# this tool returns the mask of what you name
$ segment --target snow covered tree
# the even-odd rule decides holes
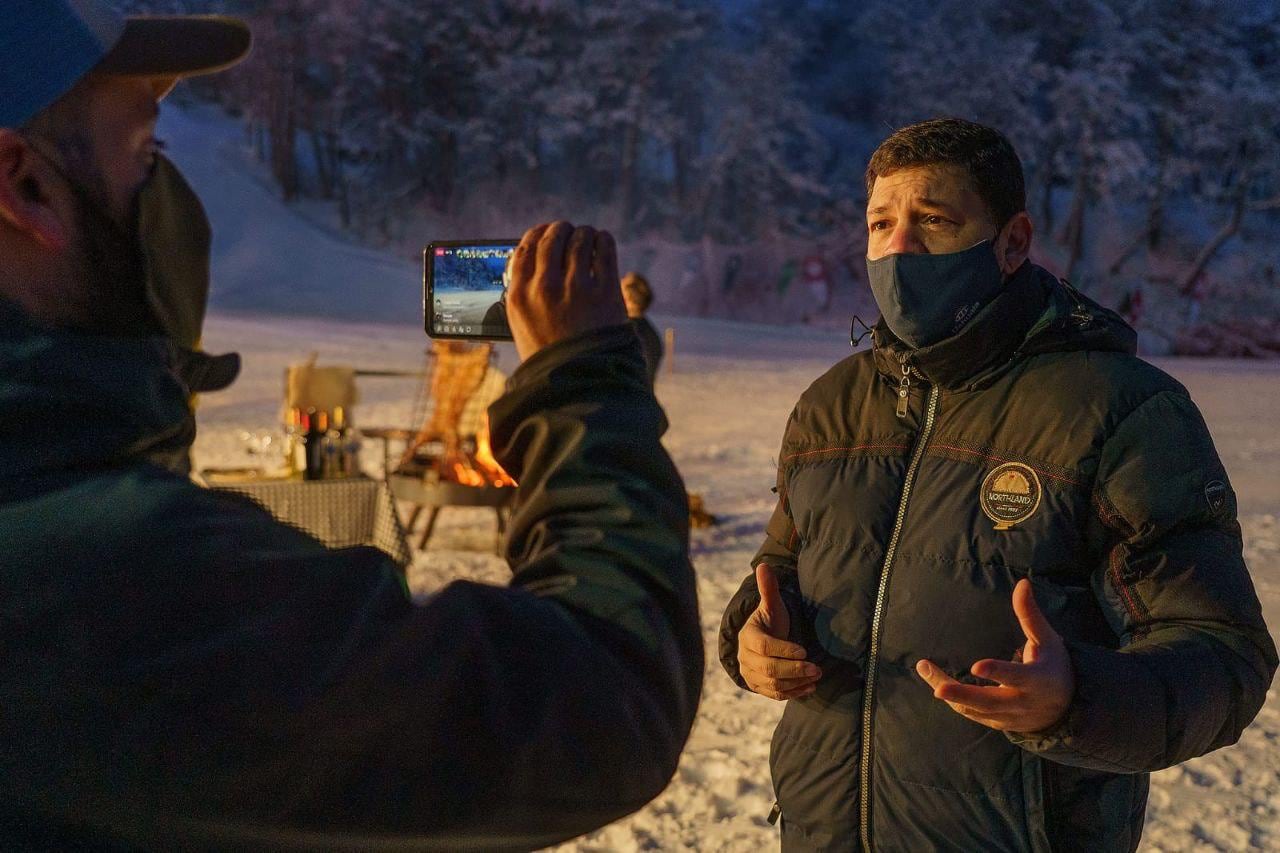
[[[831,194],[818,173],[826,155],[824,139],[815,131],[815,115],[799,86],[796,70],[804,45],[787,20],[785,4],[764,2],[754,6],[725,38],[714,57],[714,73],[707,82],[708,136],[697,167],[703,182],[699,195],[698,213],[701,231],[732,242],[761,233],[796,231],[805,211],[821,205]]]

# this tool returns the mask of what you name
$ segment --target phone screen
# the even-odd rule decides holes
[[[519,241],[515,240],[435,241],[424,250],[425,310],[426,332],[430,337],[511,340],[511,334],[506,315],[507,262]]]

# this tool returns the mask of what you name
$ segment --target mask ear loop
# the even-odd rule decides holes
[[[850,341],[851,347],[856,349],[868,335],[872,334],[873,329],[864,322],[858,315],[854,315],[851,322],[850,329]],[[859,325],[863,330],[860,334],[856,331]]]

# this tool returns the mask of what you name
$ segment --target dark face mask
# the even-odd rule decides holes
[[[912,348],[925,347],[955,335],[999,293],[1003,285],[1003,276],[995,256],[993,239],[987,239],[966,250],[945,254],[893,254],[867,262],[869,283],[886,324],[897,337]]]
[[[211,228],[202,203],[175,165],[165,157],[159,155],[152,175],[138,194],[136,223],[137,245],[141,260],[143,292],[151,313],[163,333],[176,343],[189,349],[196,349],[201,337],[210,281]]]
[[[157,328],[146,305],[144,268],[136,228],[124,228],[105,212],[104,208],[79,182],[69,180],[75,202],[76,217],[79,228],[79,274],[88,298],[95,309],[86,330],[110,335],[143,336],[157,333]],[[135,224],[138,198],[134,197],[129,221]]]
[[[166,158],[158,155],[154,169],[133,199],[126,229],[107,213],[105,205],[37,146],[32,145],[71,188],[79,236],[76,261],[87,303],[93,306],[92,319],[78,325],[85,331],[117,337],[166,337],[173,371],[192,393],[222,390],[239,374],[240,360],[237,353],[214,356],[198,351],[209,290],[211,230],[203,204],[177,168]]]
[[[222,390],[235,380],[240,370],[239,354],[210,355],[199,350],[210,282],[211,228],[204,208],[197,195],[174,164],[163,156],[158,156],[153,173],[138,193],[136,227],[147,315],[159,334],[163,334],[171,343],[173,370],[193,394]]]
[[[107,213],[105,204],[79,180],[71,176],[53,158],[44,158],[60,174],[71,191],[79,235],[77,268],[88,303],[94,306],[92,319],[81,327],[97,333],[122,336],[166,335],[182,346],[194,349],[200,337],[209,287],[210,228],[203,206],[178,169],[165,157],[159,156],[149,177],[134,195],[124,227]]]
[[[137,212],[141,191],[135,195],[126,218],[127,226],[121,224],[108,212],[106,203],[88,187],[86,181],[71,175],[56,158],[50,157],[41,145],[28,138],[29,145],[62,179],[70,191],[76,226],[74,273],[79,279],[85,303],[93,308],[83,320],[73,325],[86,331],[111,335],[152,335],[158,330],[147,307],[144,265],[137,230]]]

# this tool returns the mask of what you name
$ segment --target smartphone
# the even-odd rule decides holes
[[[429,243],[424,250],[424,321],[426,334],[431,338],[510,341],[512,337],[506,314],[506,297],[508,282],[508,261],[520,240],[440,240]]]

